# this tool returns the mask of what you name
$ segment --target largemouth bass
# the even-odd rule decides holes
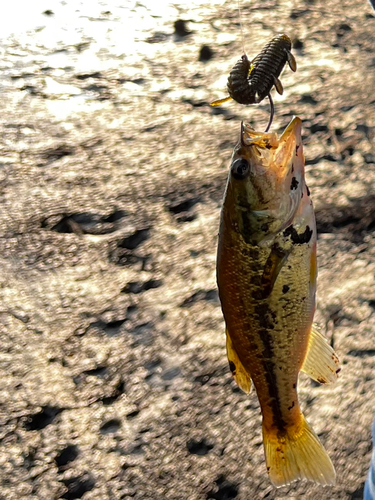
[[[307,479],[324,485],[335,484],[335,471],[330,459],[315,433],[305,419],[299,405],[297,391],[298,374],[301,370],[320,383],[335,382],[339,368],[338,358],[323,336],[313,326],[317,271],[316,248],[317,233],[314,212],[309,190],[305,182],[303,150],[301,136],[301,120],[295,117],[280,137],[273,133],[257,133],[251,127],[241,124],[241,138],[234,150],[222,209],[217,258],[217,279],[220,299],[226,326],[228,360],[233,376],[242,390],[249,394],[252,379],[261,406],[264,449],[268,474],[274,486],[282,486],[298,479]]]

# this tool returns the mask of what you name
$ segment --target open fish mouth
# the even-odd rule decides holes
[[[302,123],[300,117],[293,117],[291,121],[286,128],[280,137],[274,132],[273,133],[263,132],[257,132],[252,128],[250,124],[246,124],[243,122],[241,122],[241,141],[243,145],[257,145],[260,147],[273,148],[277,147],[279,142],[284,142],[288,140],[292,135],[297,136],[301,136],[301,129]]]
[[[297,156],[299,148],[302,142],[301,135],[302,122],[299,117],[294,117],[279,138],[278,133],[257,132],[248,124],[241,122],[240,139],[238,153],[246,157],[250,162],[253,167],[254,173],[256,173],[256,166],[265,168],[272,169],[280,180],[287,173],[294,156]]]

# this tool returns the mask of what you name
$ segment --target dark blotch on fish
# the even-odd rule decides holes
[[[287,425],[282,417],[280,409],[280,398],[279,389],[275,381],[275,371],[276,367],[273,361],[274,353],[272,341],[272,338],[267,329],[267,325],[264,326],[266,327],[259,332],[263,341],[263,350],[262,355],[264,362],[264,368],[266,381],[271,399],[271,405],[273,413],[273,425],[280,431],[284,431]],[[261,309],[266,309],[266,307],[259,307],[259,318],[264,320],[266,311]]]
[[[307,195],[310,196],[310,191],[307,185],[306,186]]]
[[[288,292],[290,288],[288,285],[283,285],[282,291],[284,294]]]
[[[297,188],[299,184],[299,183],[295,177],[293,177],[292,180],[290,188],[292,190],[297,189]]]
[[[295,406],[295,402],[293,401],[290,407],[288,407],[288,410],[290,410]]]
[[[298,144],[296,147],[296,156],[298,156],[298,150],[300,146]]]
[[[284,237],[286,237],[290,236],[293,243],[296,244],[301,244],[308,243],[310,240],[312,236],[313,232],[307,224],[305,231],[303,232],[305,233],[299,234],[293,226],[294,225],[290,225],[283,233]]]

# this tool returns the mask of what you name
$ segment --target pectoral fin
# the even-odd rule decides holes
[[[283,87],[281,82],[275,75],[274,78],[274,83],[277,91],[281,96],[283,93]]]
[[[231,339],[228,330],[226,332],[227,341],[226,343],[227,351],[227,355],[231,372],[236,382],[241,389],[243,391],[247,394],[249,394],[251,387],[251,380],[250,376],[245,369],[242,364],[235,350]]]
[[[272,247],[268,258],[265,264],[262,277],[261,279],[262,293],[263,298],[268,297],[271,293],[274,286],[276,280],[290,252],[283,249],[276,243]]]
[[[338,357],[321,333],[313,326],[311,330],[309,341],[308,351],[301,370],[311,377],[314,380],[322,384],[324,384],[336,381],[340,370]]]
[[[228,97],[222,99],[216,100],[211,103],[210,102],[210,106],[214,106],[212,107],[218,106],[232,99],[229,95]]]

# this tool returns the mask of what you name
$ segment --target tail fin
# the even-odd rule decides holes
[[[278,487],[288,484],[295,480],[302,479],[310,480],[323,485],[333,485],[335,482],[335,471],[331,461],[328,455],[314,432],[301,414],[301,421],[296,425],[287,429],[285,435],[280,436],[280,433],[268,433],[263,425],[263,439],[268,473],[273,484]]]

